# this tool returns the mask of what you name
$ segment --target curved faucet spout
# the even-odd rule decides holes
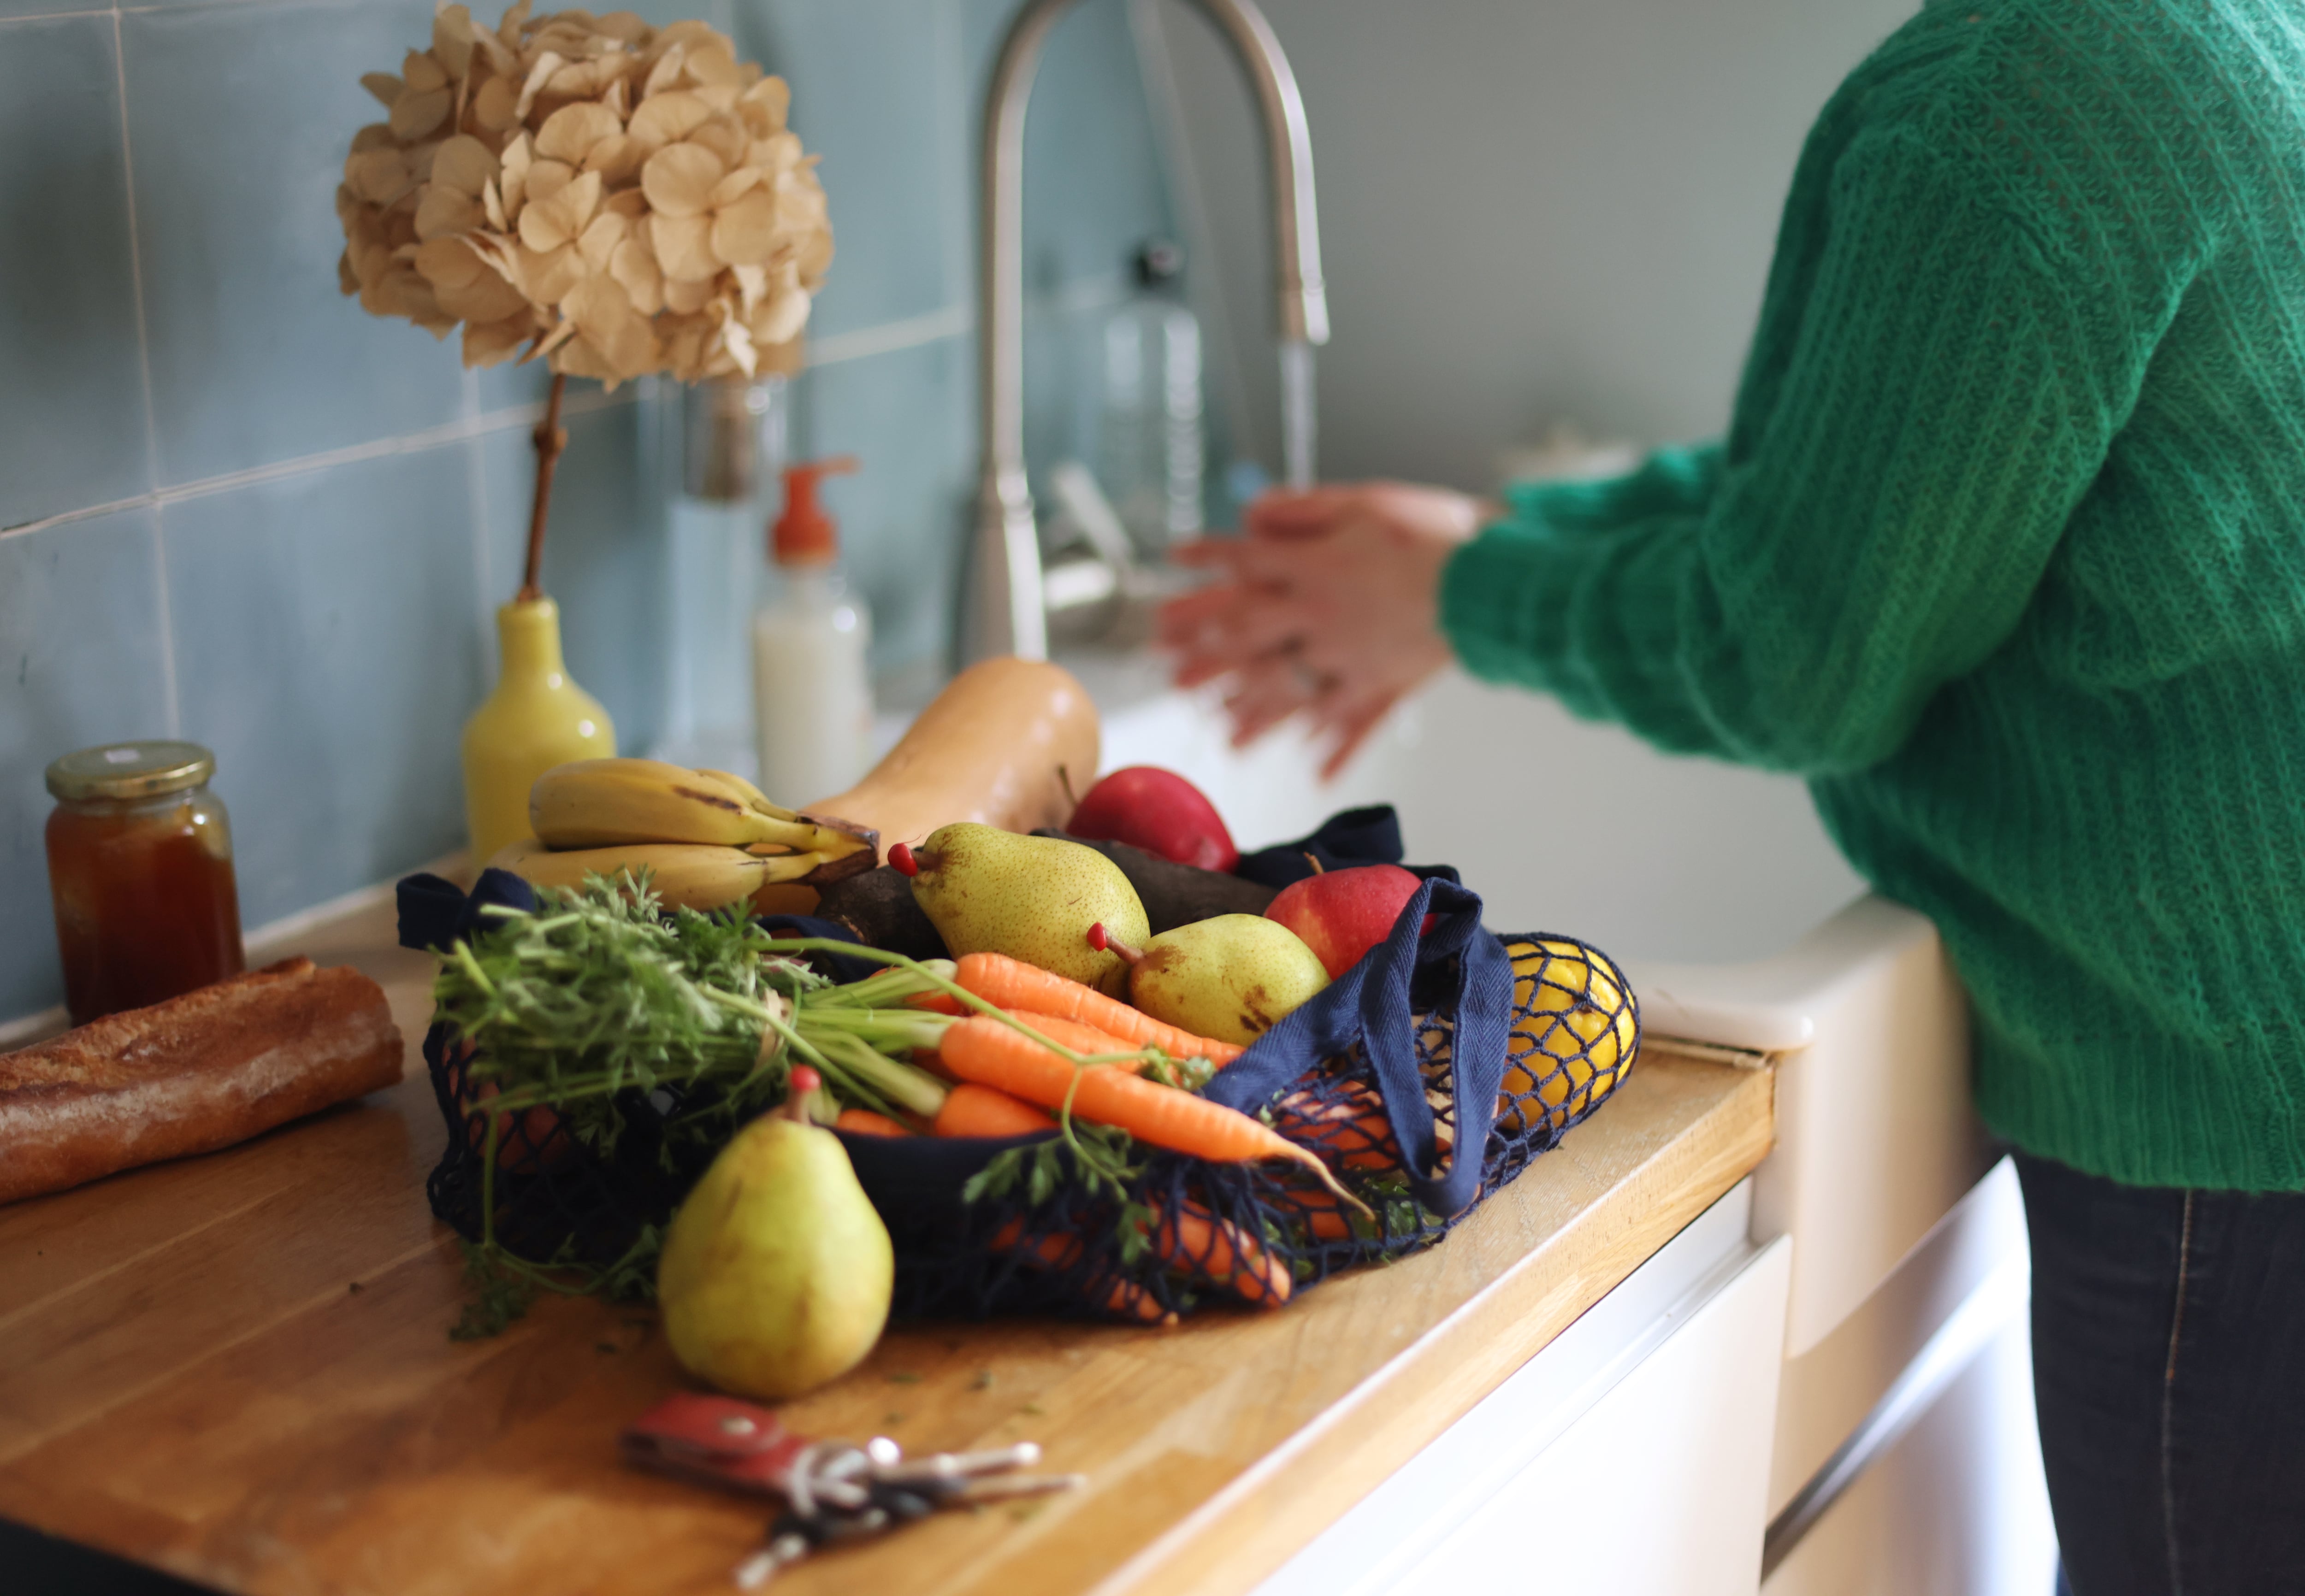
[[[981,226],[980,410],[983,445],[977,531],[969,566],[970,593],[962,616],[964,660],[1003,653],[1044,658],[1048,642],[1037,533],[1025,459],[1023,385],[1024,268],[1022,231],[1024,128],[1033,80],[1046,38],[1075,0],[1028,0],[1011,25],[994,68],[983,129]],[[1320,265],[1310,145],[1302,98],[1289,65],[1268,21],[1250,0],[1194,0],[1232,47],[1251,79],[1264,131],[1270,172],[1277,295],[1276,330],[1284,352],[1284,405],[1285,472],[1292,485],[1308,485],[1313,479],[1310,348],[1329,339],[1328,312]]]

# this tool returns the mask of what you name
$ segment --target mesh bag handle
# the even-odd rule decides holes
[[[1385,941],[1270,1031],[1212,1079],[1204,1097],[1252,1114],[1308,1072],[1357,1045],[1365,1052],[1400,1149],[1410,1191],[1420,1205],[1450,1218],[1470,1207],[1482,1187],[1484,1157],[1504,1075],[1516,974],[1502,943],[1481,926],[1482,899],[1471,890],[1444,879],[1428,878],[1403,908]],[[1448,1167],[1440,1170],[1434,1117],[1417,1059],[1412,984],[1420,974],[1446,978],[1454,961],[1454,1039],[1448,1056],[1458,1128]]]

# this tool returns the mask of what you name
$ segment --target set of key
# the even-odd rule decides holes
[[[1040,1462],[1041,1449],[1032,1441],[976,1452],[928,1454],[908,1459],[895,1440],[879,1436],[863,1445],[802,1438],[784,1430],[773,1412],[733,1398],[683,1394],[659,1405],[624,1434],[621,1446],[628,1460],[654,1471],[784,1500],[762,1548],[736,1566],[734,1576],[739,1588],[757,1591],[781,1569],[821,1547],[876,1536],[946,1508],[1054,1493],[1085,1482],[1080,1474],[1037,1475],[1022,1473]]]
[[[765,1585],[777,1571],[822,1546],[877,1535],[942,1509],[1052,1493],[1084,1483],[1081,1475],[1032,1475],[1016,1473],[1039,1462],[1042,1450],[1032,1441],[974,1453],[940,1453],[907,1459],[896,1441],[879,1436],[860,1447],[840,1443],[817,1443],[794,1468],[787,1507],[770,1525],[765,1545],[736,1566],[734,1578],[740,1589],[754,1590]]]

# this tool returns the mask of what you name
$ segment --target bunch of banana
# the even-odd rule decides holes
[[[655,889],[667,904],[710,910],[748,898],[767,885],[789,883],[821,885],[872,867],[877,858],[875,833],[807,817],[774,803],[740,776],[641,759],[601,759],[570,762],[546,771],[532,787],[530,811],[535,839],[512,845],[489,862],[541,887],[578,887],[588,876],[650,870]]]

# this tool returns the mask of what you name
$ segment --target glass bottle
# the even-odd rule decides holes
[[[682,765],[754,774],[751,624],[761,590],[760,528],[764,524],[764,492],[784,463],[784,378],[709,381],[684,387],[679,405],[679,479],[671,496],[668,517],[667,707],[655,756]]]
[[[122,1010],[148,1006],[240,973],[244,964],[228,816],[207,785],[216,769],[213,754],[199,745],[172,740],[112,744],[79,751],[54,761],[46,771],[47,787],[57,802],[45,827],[46,853],[69,1013],[75,1025]]]
[[[1157,559],[1170,544],[1195,534],[1204,523],[1204,488],[1205,464],[1202,344],[1198,319],[1181,300],[1183,254],[1175,245],[1156,239],[1139,248],[1134,261],[1135,292],[1104,323],[1097,473],[1107,497],[1143,552]]]

